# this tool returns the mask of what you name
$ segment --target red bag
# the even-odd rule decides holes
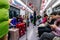
[[[26,30],[26,26],[25,23],[20,23],[15,26],[18,28],[19,28],[19,35],[20,37],[24,35]]]

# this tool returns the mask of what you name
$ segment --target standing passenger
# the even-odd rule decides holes
[[[34,11],[34,27],[36,24],[36,11]]]

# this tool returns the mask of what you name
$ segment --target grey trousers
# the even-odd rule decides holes
[[[54,40],[52,39],[56,36],[52,33],[49,33],[45,32],[41,35],[40,40]]]

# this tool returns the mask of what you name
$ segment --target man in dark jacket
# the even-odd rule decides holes
[[[34,11],[34,27],[36,24],[36,11]]]

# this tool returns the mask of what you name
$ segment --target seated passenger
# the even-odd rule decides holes
[[[48,18],[48,17],[45,13],[43,20],[42,18],[42,23],[46,23]]]
[[[23,19],[21,15],[19,17],[21,24],[23,21]]]
[[[16,17],[13,17],[10,23],[10,28],[14,27],[15,29],[16,27],[17,21]]]
[[[56,22],[56,17],[57,13],[53,12],[50,16],[49,20],[48,21],[50,25],[54,24],[55,20]]]
[[[45,32],[51,33],[50,32],[52,31],[47,22],[48,17],[45,13],[43,20],[42,18],[42,24],[39,25],[38,30],[39,37]]]
[[[60,37],[60,18],[54,23],[56,24],[49,26],[54,30],[50,33],[48,33],[46,32],[41,35],[40,40],[54,40],[52,39],[56,36]]]

